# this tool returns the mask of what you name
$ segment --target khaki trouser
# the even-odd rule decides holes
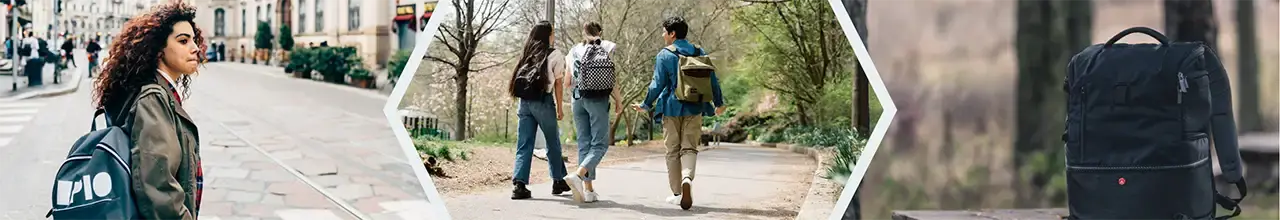
[[[698,115],[693,116],[663,117],[665,144],[667,148],[666,157],[669,183],[673,194],[679,194],[681,191],[681,185],[683,178],[688,178],[693,179],[696,165],[697,148],[700,143],[701,133],[702,116]]]

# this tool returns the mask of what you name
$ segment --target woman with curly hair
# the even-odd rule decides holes
[[[202,185],[202,176],[198,145],[197,127],[183,109],[182,102],[191,79],[203,59],[205,41],[199,28],[195,28],[196,9],[188,4],[178,2],[159,4],[146,13],[130,19],[110,46],[110,53],[95,84],[93,97],[95,107],[106,115],[110,124],[124,128],[134,143],[130,166],[135,203],[142,219],[197,219]]]

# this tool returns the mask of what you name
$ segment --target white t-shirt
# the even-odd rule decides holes
[[[564,73],[566,64],[564,54],[559,50],[555,50],[547,55],[547,68],[548,68],[546,72],[548,81],[547,93],[553,93],[555,83],[556,79],[559,79],[562,74],[560,73]]]
[[[580,58],[584,57],[587,49],[587,45],[583,43],[579,43],[570,49],[569,54],[565,57],[567,64],[572,65],[577,62]],[[606,53],[611,55],[617,45],[613,42],[606,40],[601,40],[601,46],[606,52]]]

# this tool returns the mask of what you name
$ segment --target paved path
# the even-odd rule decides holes
[[[453,219],[786,219],[793,218],[797,213],[799,201],[777,201],[787,193],[803,193],[807,191],[815,163],[804,156],[772,148],[760,148],[726,143],[720,148],[702,152],[699,156],[698,175],[694,187],[694,207],[688,211],[681,210],[678,206],[663,201],[671,193],[666,184],[666,169],[663,157],[653,157],[636,162],[599,167],[601,179],[597,180],[597,192],[601,197],[597,203],[580,204],[572,201],[571,196],[553,196],[549,194],[550,182],[528,186],[534,193],[534,198],[529,200],[510,200],[510,189],[506,188],[445,199]]]
[[[219,220],[246,219],[428,219],[425,196],[402,150],[395,141],[381,110],[386,99],[311,81],[277,77],[232,64],[213,63],[205,66],[193,83],[185,107],[200,127],[202,156],[207,179],[201,218]],[[91,112],[89,96],[92,87],[86,79],[80,90],[67,95],[0,104],[0,138],[11,137],[10,144],[0,146],[0,175],[19,178],[0,178],[0,212],[0,219],[40,219],[48,209],[52,177],[73,141],[88,130]],[[29,109],[9,111],[15,115],[10,120],[24,127],[15,135],[4,136],[8,109]],[[34,115],[28,119],[20,114]]]

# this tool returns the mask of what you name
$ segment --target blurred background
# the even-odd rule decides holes
[[[1174,39],[1207,39],[1222,59],[1231,76],[1241,140],[1251,193],[1244,203],[1244,219],[1278,219],[1277,209],[1275,155],[1280,138],[1276,137],[1280,81],[1277,72],[1280,56],[1278,10],[1280,3],[1274,0],[1244,1],[1168,1],[1154,0],[1098,1],[915,0],[911,1],[872,1],[866,6],[868,48],[899,110],[860,190],[864,219],[886,219],[895,210],[933,210],[1066,207],[1062,144],[1058,136],[1064,127],[1065,96],[1060,90],[1067,59],[1088,45],[1100,43],[1124,29],[1135,26],[1153,27]],[[1054,57],[1047,60],[1019,59],[1019,49],[1043,57]],[[1123,42],[1155,42],[1149,37],[1135,35],[1125,38]],[[1169,26],[1181,26],[1183,35],[1175,37]]]

